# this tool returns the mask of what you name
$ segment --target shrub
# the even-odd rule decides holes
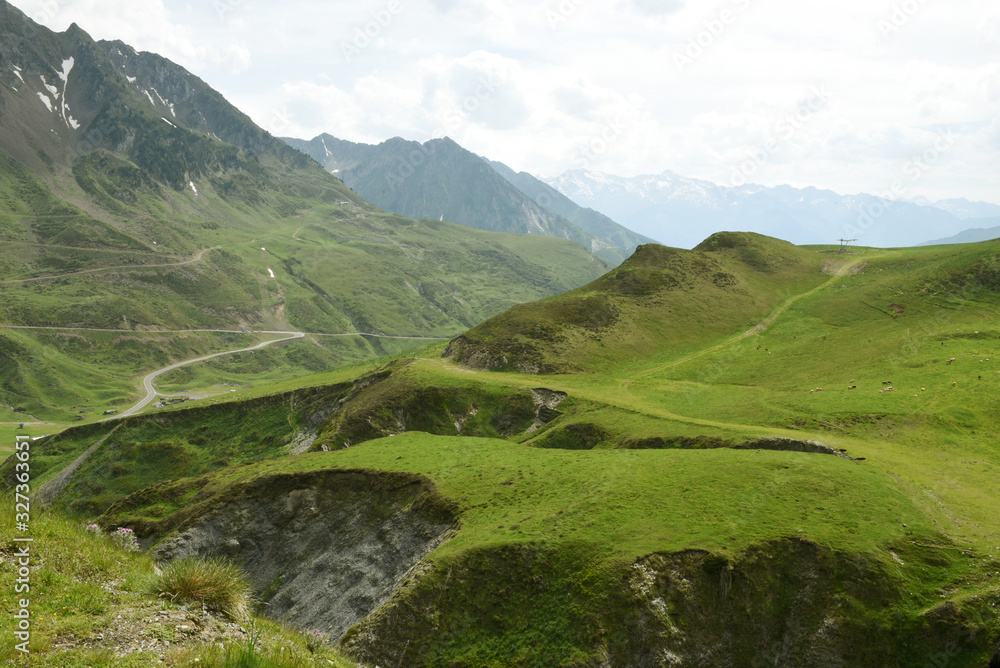
[[[243,571],[228,561],[216,559],[188,558],[174,561],[155,577],[149,586],[150,592],[160,597],[179,602],[196,602],[223,612],[237,621],[248,620],[252,597],[249,584]]]

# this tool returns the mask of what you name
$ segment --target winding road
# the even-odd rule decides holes
[[[307,334],[300,332],[259,332],[267,334],[288,334],[285,337],[263,342],[251,347],[217,353],[179,362],[157,370],[143,377],[143,386],[147,393],[145,397],[135,405],[119,414],[100,420],[102,422],[127,417],[136,413],[144,408],[154,400],[158,394],[153,385],[153,380],[159,376],[165,373],[181,367],[227,355],[254,351],[279,342],[302,338]]]

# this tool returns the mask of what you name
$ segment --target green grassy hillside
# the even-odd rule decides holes
[[[324,174],[318,169],[287,180],[303,189],[312,180],[314,199],[297,200],[295,214],[283,216],[264,205],[249,214],[231,206],[207,184],[196,195],[161,188],[137,195],[123,234],[54,197],[37,178],[12,161],[5,162],[10,188],[0,220],[7,221],[0,243],[0,261],[6,269],[0,282],[0,322],[9,325],[77,328],[58,334],[82,343],[72,350],[36,330],[6,331],[0,402],[44,419],[68,421],[74,405],[87,401],[106,410],[136,397],[134,376],[155,369],[163,356],[156,350],[138,365],[100,351],[107,336],[87,329],[119,329],[124,340],[161,339],[167,334],[147,335],[148,330],[249,329],[299,330],[324,335],[265,353],[271,364],[229,374],[193,372],[209,386],[224,382],[247,382],[264,370],[289,377],[395,352],[421,343],[420,337],[448,337],[516,303],[564,291],[602,273],[607,266],[568,241],[497,235],[435,221],[412,221],[345,200],[336,191],[323,195]],[[74,237],[39,237],[39,224],[64,224],[66,220],[79,220]],[[195,355],[227,349],[211,345],[192,346],[189,338],[181,347]],[[105,178],[127,190],[127,176],[114,172]],[[78,391],[79,387],[106,388],[111,394]],[[104,241],[91,243],[83,232]]]
[[[520,305],[472,329],[454,341],[445,356],[475,368],[543,373],[619,369],[636,358],[663,357],[700,349],[726,335],[753,328],[790,295],[819,286],[830,277],[823,275],[824,257],[816,252],[797,248],[788,243],[749,233],[718,233],[691,251],[652,245],[641,246],[627,262],[592,283],[551,299]]]
[[[54,502],[64,512],[132,527],[151,543],[176,538],[266,481],[282,479],[292,489],[312,471],[394,472],[419,475],[458,519],[459,531],[426,558],[406,583],[343,638],[343,647],[362,662],[383,665],[657,665],[668,655],[679,665],[910,666],[946,659],[951,666],[985,666],[1000,640],[1000,519],[995,510],[1000,331],[995,331],[1000,243],[842,253],[826,248],[795,248],[766,238],[718,235],[689,255],[646,247],[633,262],[565,299],[611,294],[619,310],[614,331],[639,333],[604,356],[558,316],[561,298],[530,305],[577,345],[576,370],[547,375],[472,369],[442,357],[443,342],[380,367],[366,366],[258,389],[251,403],[233,400],[128,419],[98,447]],[[36,446],[39,483],[51,478],[114,428],[109,424],[69,430]],[[712,279],[721,272],[736,276],[744,299],[732,297]],[[567,360],[573,349],[535,342],[544,359]],[[677,310],[680,333],[662,323],[670,307]],[[653,335],[676,344],[645,349]],[[508,314],[489,323],[501,337]]]

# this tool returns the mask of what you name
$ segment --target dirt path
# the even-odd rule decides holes
[[[199,262],[206,253],[225,247],[223,246],[214,246],[214,247],[202,249],[197,252],[189,259],[171,263],[150,264],[142,265],[127,265],[103,267],[75,271],[48,276],[2,281],[0,283],[6,285],[21,284],[39,281],[58,279],[74,276],[98,273],[107,271],[138,270],[183,266]]]
[[[613,407],[628,412],[632,412],[685,424],[716,428],[763,437],[784,437],[796,440],[818,440],[828,445],[846,447],[852,443],[851,439],[833,438],[827,434],[742,423],[732,423],[680,415],[658,405],[652,405],[645,400],[630,393],[627,382],[617,385],[595,388],[578,385],[572,382],[572,376],[551,376],[537,377],[497,372],[481,371],[454,366],[440,359],[419,358],[414,362],[433,366],[436,370],[458,376],[462,374],[477,374],[493,383],[513,388],[544,387],[549,390],[564,392],[570,396]]]
[[[651,405],[645,400],[632,394],[628,386],[635,380],[684,363],[709,353],[723,349],[751,336],[764,331],[795,303],[832,285],[860,263],[871,258],[862,258],[846,264],[838,269],[831,278],[814,288],[787,299],[751,330],[736,335],[720,343],[696,352],[679,359],[636,374],[617,385],[595,389],[564,382],[560,376],[545,377],[544,385],[547,389],[565,392],[570,395],[619,408],[628,411],[639,411],[647,415],[683,423],[758,434],[764,436],[784,436],[798,440],[809,439],[821,440],[828,444],[836,444],[844,439],[831,439],[829,434],[817,434],[749,424],[723,422],[680,415],[660,406]],[[524,387],[529,377],[513,374],[490,372],[481,372],[489,381],[513,387]],[[475,370],[451,365],[440,359],[419,358],[416,363],[429,364],[440,370],[453,374],[480,374]]]
[[[75,251],[112,253],[117,254],[128,254],[149,256],[153,253],[153,249],[147,250],[130,250],[115,248],[90,248],[84,247],[21,241],[3,240],[4,245],[19,246],[26,246],[47,249],[55,248]],[[177,254],[169,253],[165,253],[166,256],[174,256]],[[5,214],[0,214],[1,218]]]
[[[833,284],[844,276],[860,263],[867,262],[869,258],[860,258],[850,262],[846,263],[835,271],[830,279],[810,290],[791,297],[781,304],[762,321],[746,332],[736,335],[717,344],[690,354],[686,356],[636,374],[622,384],[627,385],[634,380],[657,373],[666,369],[681,365],[704,355],[718,351],[730,346],[746,338],[763,332],[794,304],[800,300],[817,293]]]
[[[263,332],[278,334],[289,334],[283,338],[262,342],[251,347],[217,353],[175,363],[146,375],[143,379],[143,386],[146,392],[146,396],[136,404],[127,410],[117,415],[98,421],[103,422],[123,418],[134,414],[141,410],[154,400],[158,393],[153,385],[154,379],[165,373],[181,367],[223,356],[245,352],[254,351],[279,342],[302,338],[307,335],[301,332]]]

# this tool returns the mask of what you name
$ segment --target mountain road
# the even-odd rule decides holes
[[[289,335],[282,338],[262,342],[251,347],[217,353],[175,363],[148,374],[143,379],[143,386],[147,395],[135,405],[123,412],[100,421],[101,422],[127,417],[140,411],[153,401],[158,394],[152,383],[159,376],[175,369],[223,356],[254,351],[279,342],[302,338],[307,334],[300,332],[264,332],[262,333],[285,334]]]

